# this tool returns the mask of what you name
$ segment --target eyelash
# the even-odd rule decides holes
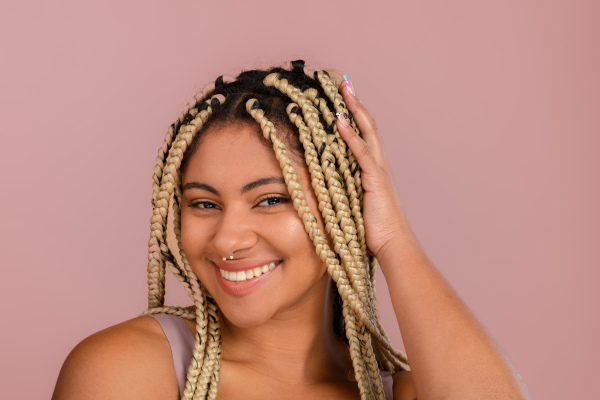
[[[288,197],[276,195],[269,195],[259,201],[257,205],[259,207],[267,208],[276,207],[286,203],[288,203],[292,200]],[[188,207],[195,208],[199,210],[206,210],[213,209],[218,206],[214,203],[209,201],[200,201],[189,204]],[[259,206],[260,203],[271,200],[275,200],[275,199],[280,201],[275,204],[268,205],[264,206]],[[211,207],[198,207],[203,204],[207,204]]]

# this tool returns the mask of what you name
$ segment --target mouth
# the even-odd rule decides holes
[[[252,280],[261,276],[273,270],[276,266],[280,264],[281,260],[279,261],[275,261],[268,264],[264,264],[263,266],[245,270],[239,271],[227,271],[219,268],[219,272],[224,279],[230,282],[243,282]]]
[[[223,269],[216,265],[214,265],[217,281],[221,289],[228,295],[235,297],[241,297],[249,295],[256,291],[266,281],[283,261],[282,260],[264,264],[259,267],[255,267],[239,271],[228,271]]]

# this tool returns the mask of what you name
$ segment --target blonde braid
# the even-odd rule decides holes
[[[335,112],[344,115],[356,133],[361,134],[351,114],[345,104],[342,97],[337,89],[338,83],[333,80],[326,71],[317,71],[314,75],[320,83],[323,90],[334,106]],[[353,175],[356,187],[360,189],[356,193],[350,192],[350,203],[352,206],[352,212],[355,218],[362,249],[363,239],[365,238],[364,225],[362,218],[362,184],[359,165],[352,153],[348,151],[349,172]],[[369,257],[369,274],[373,290],[375,294],[375,271],[376,273],[375,260],[373,257]],[[345,153],[346,147],[345,142],[341,139],[336,141]],[[340,137],[335,124],[334,130],[336,137]],[[364,244],[366,248],[366,239]]]
[[[311,183],[319,204],[319,208],[323,216],[327,233],[331,235],[338,246],[335,249],[339,251],[342,245],[347,238],[339,228],[338,219],[331,205],[333,204],[331,199],[329,190],[325,187],[325,182],[329,181],[325,177],[321,166],[319,160],[315,145],[311,139],[311,134],[310,130],[299,115],[293,111],[299,110],[299,107],[294,103],[290,103],[287,110],[290,121],[298,127],[300,134],[300,139],[305,149],[305,159],[311,175]],[[338,273],[343,277],[348,276],[342,268]],[[327,163],[331,164],[331,160],[327,160]],[[337,191],[333,196],[338,196]]]
[[[185,319],[191,320],[195,319],[195,313],[187,309],[188,308],[169,306],[160,307],[149,308],[139,315],[139,316],[156,314],[161,313],[165,313],[180,316]]]
[[[370,389],[369,378],[362,355],[361,344],[357,332],[357,324],[355,314],[348,302],[344,301],[342,312],[344,317],[346,336],[349,342],[349,348],[355,374],[355,378],[358,384],[362,400],[373,399],[373,394]]]
[[[180,168],[183,155],[195,136],[206,122],[212,113],[212,107],[206,101],[206,110],[200,111],[190,123],[181,130],[180,138],[174,148],[172,161],[168,166],[168,171],[173,170],[171,176],[173,180],[171,182],[175,200],[173,207],[175,212],[174,219],[174,228],[185,273],[191,278],[194,283],[193,288],[194,300],[196,308],[196,337],[192,360],[188,369],[186,387],[184,391],[184,399],[205,398],[209,385],[216,385],[213,378],[214,362],[216,355],[220,350],[220,337],[216,307],[213,300],[195,275],[186,257],[181,240],[181,211],[179,205],[181,201],[181,177]],[[215,105],[219,100],[213,97],[210,102]]]
[[[188,295],[193,296],[189,279],[178,266],[166,242],[165,232],[166,232],[168,211],[172,191],[167,190],[163,185],[164,173],[166,169],[165,158],[168,152],[167,160],[171,159],[175,147],[173,143],[176,137],[181,133],[180,126],[189,116],[195,116],[198,108],[188,107],[180,116],[178,120],[169,128],[165,140],[158,153],[154,170],[152,204],[154,208],[151,220],[151,236],[148,243],[149,247],[148,280],[149,287],[148,302],[148,309],[164,305],[165,285],[165,264],[169,264],[174,270],[172,271],[182,284]]]
[[[208,293],[205,294],[208,318],[207,333],[208,342],[205,350],[201,368],[200,378],[197,383],[193,398],[198,399],[205,399],[209,390],[209,386],[217,386],[216,381],[213,381],[215,377],[215,370],[218,369],[217,362],[220,351],[221,343],[220,344],[219,322],[217,310],[214,301],[209,297]]]
[[[391,347],[387,335],[377,319],[377,330],[381,332],[381,336],[385,345],[383,349],[377,346],[373,349],[375,352],[383,367],[387,370],[395,371],[399,369],[408,369],[405,355],[398,351],[392,348],[393,352],[385,351]],[[314,105],[318,107],[327,125],[331,127],[337,139],[338,133],[332,115],[323,99],[317,97],[318,93],[316,90],[311,88],[304,91],[305,96],[311,100]],[[337,105],[337,110],[345,115],[349,114],[339,94],[326,73],[319,71],[315,75],[321,82],[333,103]],[[361,244],[361,250],[366,249],[366,242],[364,239],[364,222],[360,211],[360,207],[352,207],[356,226],[363,229],[358,230]],[[344,151],[345,149],[345,143],[341,140],[333,140],[329,141],[332,147],[332,151],[335,155],[340,165],[344,164],[343,157],[340,157],[334,147],[339,143]],[[373,287],[375,283],[375,259],[369,256],[368,271]],[[355,200],[352,195],[352,181],[348,179],[348,174],[344,173],[351,200]],[[360,183],[360,172],[358,168],[353,168]],[[369,335],[367,342],[368,342],[367,349],[371,348]],[[349,156],[355,163],[355,160],[350,151]],[[290,113],[290,107],[288,107],[288,116]],[[369,350],[367,356],[371,358]],[[371,366],[370,371],[375,370]],[[300,126],[296,123],[301,132]],[[352,125],[356,128],[356,124]]]
[[[194,397],[197,389],[198,377],[200,375],[204,359],[207,340],[207,319],[206,298],[204,292],[200,287],[200,283],[196,280],[194,286],[194,303],[196,311],[196,331],[193,354],[187,373],[186,385],[183,397],[185,399],[198,399],[198,397]]]
[[[358,135],[360,132],[354,121],[352,115],[347,108],[340,93],[337,88],[337,83],[332,79],[330,77],[328,73],[324,71],[317,71],[315,74],[316,78],[320,83],[324,91],[334,106],[335,113],[342,113]],[[362,181],[360,177],[360,172],[358,163],[352,153],[348,152],[348,160],[352,168],[357,188],[362,188]],[[363,195],[362,190],[358,193],[361,207],[362,209],[362,197]],[[345,147],[345,142],[341,140],[339,144]]]
[[[293,100],[303,105],[302,110],[308,125],[312,123],[317,132],[314,136],[318,137],[319,134],[324,135],[321,123],[318,120],[318,116],[313,106],[308,105],[306,100],[300,90],[288,84],[287,80],[279,78],[277,73],[273,73],[266,76],[264,82],[266,86],[272,86],[284,93]],[[373,326],[370,321],[365,321],[361,321],[366,324],[373,333],[377,333],[380,329],[370,328]],[[344,200],[348,199],[338,191],[338,195],[337,199],[342,201],[342,208],[345,204]],[[391,350],[393,349],[388,340],[382,340],[387,346]],[[359,172],[357,167],[356,171],[355,180],[360,180]],[[322,142],[319,146],[323,148],[323,152],[327,152],[327,148]],[[364,302],[370,305],[374,303],[370,297],[369,300]],[[324,76],[322,72],[318,71],[319,76]],[[336,181],[341,183],[338,177]],[[336,196],[332,196],[334,200],[336,200]],[[341,101],[342,106],[346,106]],[[339,143],[343,143],[341,139]],[[333,201],[336,205],[337,201]],[[374,271],[374,267],[370,269]],[[366,300],[364,296],[361,298]],[[348,112],[346,108],[345,113]],[[328,178],[326,182],[330,181]],[[348,149],[349,154],[351,154]]]
[[[350,123],[356,133],[361,134],[337,89],[337,83],[332,79],[326,71],[316,71],[314,74],[315,78],[321,83],[321,86],[328,97],[333,104],[336,112],[343,114]],[[382,360],[389,366],[390,357],[396,361],[393,363],[402,369],[408,369],[406,356],[389,345],[389,339],[378,319],[377,321],[377,329],[383,336],[386,350],[393,350],[390,354],[384,351],[383,354],[376,346],[376,352],[383,355],[386,360]],[[362,190],[359,197],[359,202],[360,206],[352,208],[356,223],[362,249],[362,238],[364,238],[364,223],[361,212],[362,206]],[[352,153],[348,149],[348,158],[355,180],[357,187],[361,188],[360,169]],[[376,270],[375,265],[376,261],[374,257],[369,257],[368,270],[373,290],[373,296],[375,292],[375,274]],[[344,140],[337,140],[336,143],[345,150],[346,146]],[[328,113],[323,110],[323,107],[320,107],[326,121],[329,121]],[[338,133],[337,127],[334,123],[333,128],[337,138]],[[321,98],[320,104],[324,103]]]
[[[367,300],[370,283],[360,271],[362,261],[359,247],[355,238],[357,233],[347,219],[348,209],[347,198],[343,194],[342,182],[339,175],[330,161],[328,166],[324,171],[327,185],[336,210],[337,216],[340,221],[345,238],[335,242],[335,251],[340,255],[354,291],[367,309],[367,314],[371,319],[373,311],[370,306],[373,304]],[[266,86],[272,86],[284,93],[300,106],[308,127],[313,131],[313,138],[317,141],[318,151],[324,160],[331,156],[326,144],[326,134],[320,122],[316,110],[310,101],[306,99],[301,91],[288,83],[287,79],[279,79],[277,72],[269,75],[263,81]]]
[[[359,331],[357,334],[360,338],[362,357],[366,364],[366,368],[368,372],[375,393],[375,397],[379,399],[384,399],[385,397],[378,364],[372,342],[371,336],[363,324],[359,323]]]
[[[326,71],[317,71],[314,73],[315,79],[319,81],[323,90],[334,106],[335,112],[343,115],[357,134],[361,134],[351,114],[345,104],[342,97],[337,89],[338,83],[333,80]],[[359,237],[365,238],[364,224],[360,211],[363,207],[363,200],[362,181],[360,175],[360,168],[357,161],[351,152],[348,150],[348,158],[351,174],[353,174],[356,186],[359,190],[355,193],[350,193],[350,200],[352,205],[353,215],[356,215],[357,221],[357,228],[359,233]],[[369,274],[373,290],[375,294],[375,277],[376,269],[375,264],[376,260],[369,256]],[[339,145],[345,150],[347,146],[343,140],[338,140]],[[333,126],[338,137],[337,126]],[[354,214],[356,211],[360,214]]]
[[[326,101],[318,96],[318,90],[311,88],[304,91],[304,95],[320,110],[326,125],[331,127],[334,135],[327,135],[327,143],[339,164],[339,168],[343,175],[346,186],[351,213],[354,219],[359,244],[362,254],[367,256],[365,262],[369,262],[370,277],[373,294],[375,293],[375,268],[371,263],[367,254],[367,248],[364,227],[364,221],[362,215],[362,208],[355,182],[353,171],[359,176],[358,165],[351,152],[347,152],[347,147],[344,141],[339,134],[334,114],[330,111]]]
[[[162,257],[169,257],[173,259],[165,237],[169,200],[173,194],[174,230],[176,235],[184,268],[174,266],[173,271],[181,277],[180,281],[185,284],[191,282],[187,285],[188,293],[191,292],[195,303],[196,335],[192,360],[188,369],[184,398],[191,399],[200,392],[195,398],[203,398],[209,383],[214,388],[212,392],[216,393],[216,381],[218,377],[214,361],[220,351],[220,337],[218,325],[218,312],[215,305],[207,306],[210,301],[205,290],[191,269],[181,245],[180,232],[180,218],[181,184],[180,167],[184,152],[194,137],[211,115],[213,108],[206,102],[200,107],[190,108],[178,119],[180,123],[191,117],[195,117],[190,123],[181,127],[177,135],[173,135],[176,126],[170,129],[164,145],[160,151],[164,152],[170,143],[172,144],[166,164],[159,173],[155,172],[154,178],[160,177],[160,188],[153,198],[155,208],[151,222],[152,232],[151,238],[152,246],[152,256],[149,263],[149,273],[154,279],[149,281],[149,296],[153,301],[143,315],[161,312],[180,315],[191,320],[191,311],[180,307],[152,307],[153,304],[164,302],[164,273],[160,274],[161,262],[163,271],[165,262]],[[155,249],[160,245],[160,253]],[[197,385],[199,375],[201,384]],[[207,340],[208,333],[212,339]]]
[[[211,344],[212,350],[208,362],[212,366],[210,370],[211,374],[209,382],[208,393],[207,397],[210,399],[216,399],[218,388],[220,367],[221,351],[220,320],[218,306],[212,300],[209,304],[209,333],[211,337]]]
[[[383,392],[378,367],[371,343],[370,335],[364,335],[364,324],[358,323],[362,334],[358,335],[356,331],[357,323],[354,312],[349,307],[347,301],[344,301],[343,315],[345,321],[346,335],[348,339],[357,382],[361,382],[360,387],[364,397],[368,386],[365,381],[367,372],[364,367],[363,360],[368,363],[368,372],[378,398],[384,398],[379,395]],[[335,228],[338,222],[331,207],[331,200],[323,184],[324,180],[321,167],[318,162],[317,152],[310,136],[310,131],[298,113],[299,109],[298,104],[290,103],[286,110],[291,122],[295,124],[299,131],[300,140],[304,147],[306,163],[311,175],[311,183],[318,200],[319,208],[322,213],[326,226],[327,233],[333,236],[340,236]],[[323,156],[329,167],[330,160]],[[363,339],[359,341],[360,335]]]

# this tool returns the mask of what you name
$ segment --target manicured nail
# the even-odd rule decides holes
[[[347,121],[344,116],[344,115],[338,112],[336,115],[338,119],[341,123],[343,127],[347,127],[349,126]]]
[[[348,80],[348,76],[347,75],[343,75],[344,82],[343,82],[346,86],[350,92],[353,96],[356,96],[352,83]]]

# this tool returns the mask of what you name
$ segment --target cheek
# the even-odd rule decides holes
[[[202,246],[207,243],[208,239],[207,234],[207,229],[203,229],[193,223],[193,219],[185,216],[187,215],[182,212],[181,219],[181,241],[183,248],[188,260],[194,258],[194,256],[203,250]]]
[[[214,271],[205,258],[210,254],[210,231],[205,224],[199,224],[197,219],[192,216],[186,217],[182,212],[181,221],[181,243],[190,268],[202,284],[207,288],[210,293],[215,293],[216,287],[216,281],[214,275]]]
[[[316,270],[314,267],[306,268],[300,268],[301,273],[308,276],[316,273],[320,275],[325,269],[325,264],[320,258],[316,251],[315,247],[306,230],[303,222],[297,214],[291,214],[284,222],[280,221],[277,232],[273,232],[271,237],[276,238],[279,242],[279,247],[285,250],[287,256],[293,256],[294,259],[299,260],[305,266],[319,266]],[[320,226],[321,230],[324,228]]]
[[[266,238],[275,245],[275,247],[287,253],[295,253],[301,250],[306,252],[307,246],[313,246],[311,241],[305,229],[303,221],[299,217],[294,210],[288,213],[278,215],[271,223],[267,223],[261,230],[261,235]]]

